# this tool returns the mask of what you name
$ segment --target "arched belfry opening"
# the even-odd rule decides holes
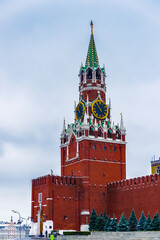
[[[95,134],[95,130],[93,126],[90,126],[89,130],[89,134],[90,136],[94,136]]]
[[[92,69],[88,68],[90,69],[87,69],[87,77],[88,79],[92,79]]]

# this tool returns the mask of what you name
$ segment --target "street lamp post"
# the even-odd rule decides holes
[[[19,216],[20,228],[20,239],[21,237],[21,216],[19,212],[14,210],[12,210],[13,213],[17,213]]]
[[[28,221],[30,218],[31,217],[26,218],[20,217],[26,221],[25,232],[26,237],[28,237],[29,234]]]

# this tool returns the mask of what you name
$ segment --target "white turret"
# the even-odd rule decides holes
[[[126,129],[125,129],[123,121],[123,116],[121,112],[120,116],[121,114],[120,127],[120,128],[122,132],[122,134],[125,134],[126,133]]]

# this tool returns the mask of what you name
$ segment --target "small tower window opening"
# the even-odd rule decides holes
[[[101,73],[99,69],[97,69],[96,72],[96,79],[99,79],[99,81],[101,77]]]
[[[79,133],[79,137],[82,136],[82,129],[80,127]]]
[[[65,133],[64,138],[64,143],[68,142],[67,141],[67,137]]]
[[[108,138],[112,138],[112,130],[110,128],[108,131]]]
[[[94,142],[93,147],[94,151],[96,148],[96,144]]]
[[[87,74],[88,76],[87,75],[88,79],[92,79],[92,70],[90,69],[87,70]]]
[[[117,130],[116,133],[116,137],[117,139],[121,139],[121,134],[119,130]]]
[[[74,171],[72,169],[71,175],[73,176],[74,175]]]
[[[114,144],[114,147],[113,151],[116,152],[116,146]]]
[[[158,174],[160,173],[160,167],[159,165],[156,169]]]
[[[89,135],[94,136],[95,134],[94,128],[92,127],[90,127],[89,131]]]
[[[101,128],[99,128],[98,131],[98,137],[103,137],[103,132]]]
[[[83,72],[81,72],[81,83],[83,83]]]
[[[39,193],[38,196],[38,202],[41,203],[42,201],[42,193]]]
[[[104,149],[106,152],[106,145],[104,145]]]

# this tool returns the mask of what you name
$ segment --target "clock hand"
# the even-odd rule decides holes
[[[98,104],[97,105],[98,107],[101,112],[102,112],[102,111]]]

